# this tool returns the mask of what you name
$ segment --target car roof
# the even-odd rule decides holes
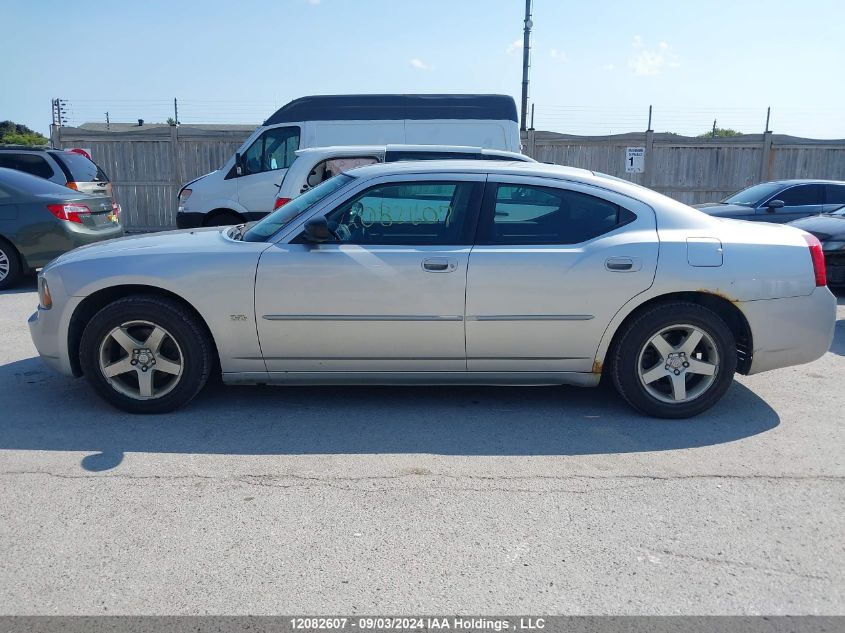
[[[759,184],[777,184],[784,185],[807,184],[845,184],[845,181],[830,180],[822,179],[779,179]]]
[[[548,177],[591,181],[598,177],[592,172],[585,169],[534,162],[513,161],[449,159],[451,160],[407,161],[375,164],[356,168],[346,173],[353,173],[357,177],[373,177],[411,173],[480,173]]]
[[[298,98],[281,107],[264,122],[265,126],[291,122],[327,120],[390,120],[473,119],[518,121],[515,101],[512,96],[496,94],[349,94],[345,95],[315,95]]]

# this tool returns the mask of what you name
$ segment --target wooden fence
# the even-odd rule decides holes
[[[845,141],[802,139],[770,133],[729,138],[699,139],[650,132],[599,137],[582,137],[530,130],[523,137],[524,152],[538,160],[585,168],[623,178],[654,189],[688,204],[717,200],[748,185],[767,180],[790,178],[819,178],[845,180]],[[157,230],[174,227],[178,190],[185,182],[221,167],[254,128],[247,126],[174,126],[158,125],[109,131],[98,129],[63,127],[55,129],[52,141],[56,147],[83,147],[91,150],[93,159],[109,174],[124,212],[123,221],[130,230]],[[627,148],[644,147],[644,172],[626,173]]]
[[[845,140],[811,140],[770,133],[727,138],[703,139],[651,132],[600,137],[579,137],[539,131],[529,131],[523,141],[526,153],[537,160],[585,168],[633,181],[688,204],[716,201],[749,185],[768,180],[800,178],[816,178],[845,180]],[[644,148],[644,171],[640,173],[626,173],[627,148]]]

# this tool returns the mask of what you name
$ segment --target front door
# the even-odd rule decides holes
[[[295,158],[299,143],[299,128],[295,126],[270,128],[255,140],[242,156],[244,171],[237,179],[238,201],[249,213],[268,213],[272,211],[279,187],[286,171]]]
[[[658,252],[654,213],[648,206],[616,193],[589,186],[563,182],[552,187],[548,178],[490,176],[485,193],[478,238],[469,260],[466,315],[467,365],[469,371],[593,371],[593,362],[601,338],[614,314],[631,298],[653,285]]]
[[[365,184],[325,216],[337,239],[323,244],[306,244],[303,233],[293,232],[293,237],[266,250],[260,259],[256,282],[256,314],[262,351],[269,372],[466,371],[464,316],[467,265],[485,176],[451,174],[437,180],[427,173],[425,180],[384,178]]]

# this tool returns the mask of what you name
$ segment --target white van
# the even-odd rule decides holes
[[[334,145],[384,145],[391,144],[462,145],[519,152],[520,144],[516,105],[512,97],[504,95],[329,95],[302,97],[283,106],[249,137],[221,169],[185,184],[179,192],[178,228],[235,224],[260,218],[271,211],[280,184],[298,149]]]

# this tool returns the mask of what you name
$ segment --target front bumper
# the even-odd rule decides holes
[[[40,307],[28,318],[28,324],[32,340],[39,354],[45,363],[55,370],[67,376],[75,376],[70,360],[68,348],[68,338],[71,315],[82,301],[82,297],[67,297],[60,279],[55,275],[49,277],[48,281],[53,302],[53,308],[47,310]]]
[[[818,287],[808,296],[740,302],[735,305],[745,314],[751,329],[753,344],[753,356],[749,374],[811,362],[823,356],[829,349],[833,340],[836,317],[836,298],[827,287]]]

